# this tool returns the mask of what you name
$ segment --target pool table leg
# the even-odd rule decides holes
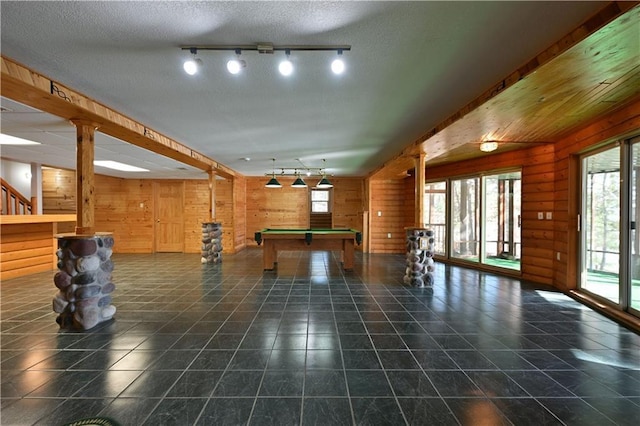
[[[275,269],[275,265],[277,254],[275,247],[274,241],[268,240],[264,240],[263,247],[263,270],[271,270]]]
[[[343,248],[342,252],[343,256],[343,269],[353,269],[354,259],[354,239],[343,239]]]

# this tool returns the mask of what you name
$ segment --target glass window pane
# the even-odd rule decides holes
[[[315,201],[313,202],[312,203],[312,212],[315,213],[326,213],[330,210],[328,210],[329,203],[324,201]]]
[[[446,255],[446,243],[447,239],[446,228],[446,206],[447,202],[446,191],[446,181],[441,182],[427,183],[425,186],[424,209],[425,219],[424,227],[433,231],[435,240],[434,249],[434,253],[442,256]]]
[[[329,199],[329,191],[325,190],[313,190],[311,193],[312,201],[328,201]]]
[[[630,219],[635,226],[631,227],[629,239],[631,247],[631,254],[630,265],[631,269],[630,298],[629,305],[636,310],[640,310],[640,232],[637,231],[640,224],[640,142],[632,145],[631,187],[630,214]]]
[[[454,180],[451,182],[452,188],[452,238],[451,257],[463,259],[475,262],[479,262],[479,239],[480,235],[479,228],[479,178],[467,178],[469,179]]]
[[[587,157],[583,161],[583,185],[584,195],[582,208],[583,212],[582,243],[582,272],[581,287],[593,293],[617,303],[619,302],[620,228],[620,148],[616,147]]]

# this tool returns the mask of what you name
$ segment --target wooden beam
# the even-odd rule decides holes
[[[426,174],[425,169],[425,160],[426,156],[424,152],[422,152],[417,156],[415,158],[415,227],[421,228],[425,226],[424,215],[424,205],[425,183]]]
[[[0,94],[5,97],[68,120],[79,119],[99,124],[100,132],[107,134],[121,140],[192,166],[205,171],[214,170],[221,176],[230,178],[238,174],[235,171],[176,141],[66,86],[36,72],[2,55],[1,64]]]
[[[95,131],[98,124],[79,119],[70,120],[76,127],[77,140],[76,153],[76,222],[75,233],[79,235],[94,235],[95,231],[95,196],[94,192],[95,186],[94,167],[95,139]]]
[[[211,222],[215,222],[216,218],[216,173],[213,169],[208,171],[209,195],[209,219]]]

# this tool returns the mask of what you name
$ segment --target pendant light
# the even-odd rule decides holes
[[[275,158],[272,159],[273,163],[273,171],[271,179],[269,180],[265,186],[265,187],[270,188],[281,188],[282,186],[276,178],[275,175]]]

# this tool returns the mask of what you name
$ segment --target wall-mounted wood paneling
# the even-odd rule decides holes
[[[53,238],[55,223],[21,224],[2,224],[0,238],[0,268],[1,280],[13,278],[39,272],[49,271],[53,269],[54,260],[55,242]]]
[[[43,168],[42,173],[42,205],[43,214],[64,214],[76,212],[76,195],[75,186],[76,184],[75,171],[71,170]]]
[[[245,248],[247,243],[247,219],[246,205],[247,183],[246,178],[236,176],[234,180],[233,197],[232,201],[233,205],[233,243],[234,253]]]
[[[265,228],[307,228],[309,224],[309,200],[308,189],[290,187],[294,179],[290,178],[278,177],[283,188],[265,188],[266,178],[247,177],[246,182],[246,202],[247,222],[246,245],[256,245],[254,238],[254,233]]]
[[[331,181],[334,186],[333,193],[333,202],[332,219],[334,228],[347,228],[356,229],[362,231],[362,213],[364,210],[364,179],[360,178],[331,178]]]
[[[96,174],[95,184],[96,202],[96,230],[100,232],[113,232],[115,241],[114,253],[152,253],[154,249],[154,208],[155,204],[153,188],[154,182],[167,182],[164,180],[115,178]],[[189,253],[199,253],[201,249],[201,223],[208,220],[209,216],[208,206],[209,198],[208,180],[184,180],[184,252]],[[71,170],[43,169],[43,204],[48,206],[47,213],[67,213],[68,205],[58,200],[68,200],[75,196],[75,172]],[[232,251],[234,238],[232,233],[234,229],[233,200],[231,190],[225,191],[225,181],[219,180],[216,202],[217,219],[223,222],[223,228],[228,235],[223,236],[223,245]],[[71,230],[60,228],[57,232],[73,232],[73,225],[59,224],[60,227],[71,226]],[[54,201],[46,201],[49,195],[54,195]]]
[[[414,215],[413,205],[407,214],[406,187],[405,179],[395,179],[391,180],[370,180],[370,220],[369,245],[371,253],[405,253],[405,227],[412,225]],[[411,217],[411,223],[407,223],[407,217]]]
[[[234,237],[233,214],[233,201],[234,181],[229,179],[225,180],[216,180],[216,215],[215,220],[223,224],[223,234],[222,239],[223,253],[234,253]]]
[[[255,245],[254,233],[265,228],[309,228],[309,189],[317,183],[317,179],[305,179],[309,188],[291,188],[294,178],[284,177],[277,177],[283,188],[265,188],[266,178],[248,177],[246,181],[246,245]],[[332,192],[333,201],[332,206],[333,228],[345,228],[362,229],[362,213],[364,206],[364,180],[360,178],[332,178],[331,181],[334,186]]]
[[[96,221],[96,231],[113,233],[114,241],[114,253],[151,253],[154,249],[154,197],[152,180],[115,178],[101,175],[96,175],[95,183],[96,201],[95,217]]]
[[[184,247],[186,253],[200,253],[202,242],[202,223],[209,220],[209,188],[207,180],[186,180],[184,190]]]

